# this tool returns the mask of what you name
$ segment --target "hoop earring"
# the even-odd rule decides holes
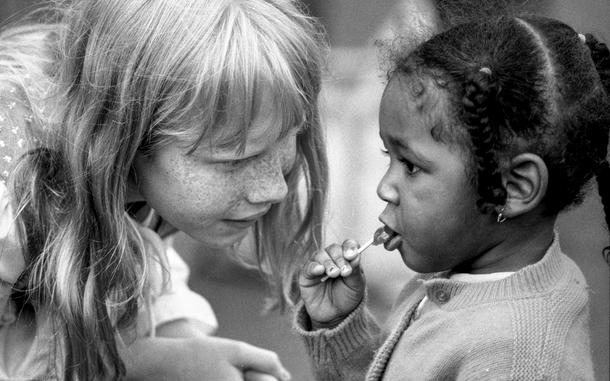
[[[505,206],[504,206],[498,211],[497,220],[496,218],[497,223],[501,223],[505,222],[508,218],[503,213],[505,209]]]

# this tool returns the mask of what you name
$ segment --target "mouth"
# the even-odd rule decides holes
[[[268,208],[260,212],[242,217],[226,219],[222,220],[226,223],[238,227],[246,228],[251,226],[269,211],[269,208]]]
[[[384,248],[389,251],[391,251],[395,250],[401,245],[402,241],[402,237],[395,231],[391,228],[384,222],[384,230],[389,236],[389,237],[384,244]]]

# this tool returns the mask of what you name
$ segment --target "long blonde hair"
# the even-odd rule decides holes
[[[294,125],[305,124],[304,131],[297,136],[298,154],[296,165],[287,177],[290,192],[284,201],[274,206],[256,227],[258,259],[281,305],[293,302],[295,273],[320,240],[327,180],[326,156],[316,103],[321,81],[321,66],[324,42],[321,27],[290,0],[129,0],[85,0],[56,3],[62,18],[53,27],[60,37],[50,40],[52,61],[46,71],[52,74],[46,100],[55,107],[47,128],[36,130],[38,145],[19,162],[10,181],[17,208],[29,264],[25,275],[29,281],[28,300],[35,308],[48,307],[65,338],[65,379],[119,378],[125,372],[115,341],[116,329],[132,324],[138,307],[138,298],[147,290],[146,267],[151,259],[134,224],[125,215],[127,185],[136,153],[152,153],[177,136],[192,138],[194,150],[203,140],[225,146],[243,146],[251,121],[257,114],[261,95],[271,96],[286,134]],[[117,319],[112,318],[107,305],[119,305]],[[299,184],[304,178],[306,191],[299,191]],[[198,123],[186,123],[194,114]]]

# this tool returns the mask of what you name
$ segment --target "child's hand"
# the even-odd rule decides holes
[[[313,329],[326,328],[331,328],[337,325],[357,307],[364,295],[365,285],[363,274],[359,266],[360,256],[357,252],[358,244],[353,240],[345,240],[341,246],[334,244],[323,250],[317,251],[302,270],[299,279],[299,284],[302,298],[306,309],[310,317]],[[328,276],[327,280],[323,281],[324,276]]]

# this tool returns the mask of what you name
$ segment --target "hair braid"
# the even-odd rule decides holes
[[[585,42],[591,53],[591,57],[595,65],[605,92],[606,96],[610,95],[610,51],[605,43],[600,42],[592,34],[585,34]],[[605,220],[608,227],[610,227],[610,165],[606,158],[599,165],[595,172],[599,192],[604,211]],[[603,250],[604,259],[610,264],[610,246],[606,246]],[[605,156],[607,156],[607,148]]]
[[[605,161],[601,163],[596,172],[596,178],[598,186],[598,190],[601,197],[601,201],[603,206],[604,213],[607,226],[610,226],[610,167],[609,162]],[[604,259],[610,264],[610,246],[606,246],[603,250]]]
[[[591,34],[586,34],[586,44],[590,51],[592,59],[599,75],[605,91],[610,97],[610,51],[605,43],[599,41]]]
[[[500,136],[492,121],[492,117],[494,110],[493,104],[498,91],[498,86],[494,79],[492,74],[487,72],[488,68],[482,68],[468,75],[464,85],[464,94],[462,99],[464,118],[468,126],[474,148],[474,154],[478,176],[477,187],[480,198],[476,205],[484,212],[489,211],[489,204],[497,205],[504,204],[506,197],[506,192],[502,185],[501,175],[495,155],[496,149],[500,143]]]

